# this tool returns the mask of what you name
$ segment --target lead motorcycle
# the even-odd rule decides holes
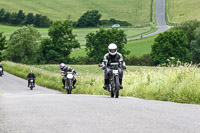
[[[61,73],[63,77],[64,75],[64,80],[66,85],[66,89],[65,87],[67,94],[71,94],[73,87],[72,86],[74,77],[73,72],[66,72],[62,71]]]
[[[118,98],[119,94],[120,87],[119,76],[119,72],[118,67],[119,69],[119,63],[111,63],[109,67],[107,68],[111,69],[110,73],[109,74],[109,84],[107,89],[110,93],[111,97],[114,97],[115,95],[115,98]],[[103,65],[101,64],[99,64],[99,67],[103,67]]]

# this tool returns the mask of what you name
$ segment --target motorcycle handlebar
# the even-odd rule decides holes
[[[111,66],[115,66],[119,65],[119,63],[110,63]]]
[[[103,67],[103,65],[101,64],[99,64],[98,67]]]
[[[32,80],[30,79],[34,80],[37,78],[27,78],[28,80]]]

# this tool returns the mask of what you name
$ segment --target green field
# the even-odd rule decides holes
[[[154,41],[154,40],[157,36],[158,35],[150,37],[137,40],[129,41],[125,47],[125,49],[126,49],[132,52],[127,56],[129,57],[134,55],[135,56],[140,57],[145,54],[147,54],[151,52],[151,46],[153,45]]]
[[[69,18],[74,21],[78,20],[82,14],[89,10],[98,10],[102,15],[102,19],[107,19],[114,18],[123,21],[127,21],[133,24],[146,24],[150,22],[151,12],[151,0],[0,0],[0,8],[3,8],[11,12],[15,11],[22,10],[26,13],[27,13],[31,12],[35,14],[37,13],[48,16],[50,18],[54,20],[63,20]]]
[[[3,32],[3,36],[4,34],[8,40],[10,36],[14,31],[15,31],[20,28],[22,27],[10,26],[0,24],[0,32]],[[41,33],[42,37],[48,37],[48,29],[46,28],[35,28]]]
[[[150,37],[137,40],[135,40],[127,42],[127,45],[125,45],[125,49],[130,51],[131,52],[128,56],[128,57],[135,56],[140,57],[145,54],[147,54],[151,52],[151,46],[153,45],[154,41],[154,39],[158,36],[154,36]],[[78,56],[84,57],[86,56],[86,52],[85,49],[75,49],[77,50],[73,50],[70,56],[71,57],[80,57]]]
[[[200,0],[167,0],[167,6],[168,10],[167,8],[168,19],[169,23],[178,23],[183,22],[188,20],[192,20],[195,19],[200,20]]]
[[[128,39],[129,38],[134,37],[139,35],[142,34],[143,34],[155,31],[157,29],[154,27],[147,27],[137,28],[133,28],[129,27],[131,28],[119,28],[125,31],[124,32],[127,34]],[[85,37],[88,33],[92,32],[96,32],[99,28],[78,28],[73,30],[74,34],[78,35],[77,36],[77,39],[81,45],[85,45],[86,41],[85,42]],[[10,26],[2,25],[0,25],[0,32],[4,32],[4,34],[7,38],[8,39],[10,35],[11,34],[19,28],[21,27]],[[41,33],[42,37],[48,37],[48,29],[46,28],[35,28]]]
[[[194,66],[188,66],[188,64],[183,66],[177,67],[145,67],[137,66],[139,67],[131,66],[127,66],[127,71],[124,71],[124,75],[123,82],[124,89],[119,91],[121,96],[130,96],[142,98],[147,99],[169,101],[187,103],[200,104],[200,88],[199,84],[200,78],[200,69]],[[37,78],[36,83],[39,85],[53,89],[55,89],[65,93],[65,91],[62,87],[62,76],[60,75],[59,64],[55,65],[35,65],[31,66],[9,62],[2,61],[2,63],[6,71],[13,74],[26,79],[26,77],[30,70],[34,70],[33,71]],[[72,92],[74,94],[80,94],[103,95],[109,95],[109,93],[102,88],[103,84],[103,76],[104,72],[96,65],[71,65],[79,74],[77,78],[77,82],[76,87]]]

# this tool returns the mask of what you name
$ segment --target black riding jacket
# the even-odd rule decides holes
[[[27,76],[27,79],[34,78],[32,79],[36,79],[35,75],[32,73],[33,74],[29,73]]]
[[[107,66],[105,67],[110,66],[110,63],[121,63],[119,64],[125,66],[125,62],[123,60],[123,56],[119,53],[118,52],[114,55],[112,55],[108,53],[104,55],[104,57],[102,65]]]
[[[62,71],[67,72],[73,72],[75,75],[77,73],[74,69],[68,66],[66,68],[65,66],[62,70]]]

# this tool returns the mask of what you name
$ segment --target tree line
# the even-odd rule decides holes
[[[13,12],[11,13],[6,11],[2,8],[0,11],[0,23],[4,24],[8,24],[16,26],[19,25],[28,25],[32,24],[36,27],[43,28],[50,27],[52,23],[52,20],[51,20],[46,16],[39,14],[34,15],[33,13],[28,13],[27,15],[22,11],[24,10],[20,10],[17,12]],[[102,14],[100,14],[98,10],[92,10],[84,13],[77,21],[73,21],[72,24],[73,27],[81,28],[84,27],[91,27],[106,26],[110,26],[114,24],[119,24],[122,26],[131,26],[131,24],[125,21],[115,20],[117,19],[112,18],[108,20],[100,20],[102,16]]]
[[[80,60],[78,59],[70,58],[70,54],[73,48],[79,48],[80,46],[79,42],[77,41],[76,36],[73,32],[72,22],[68,20],[63,21],[56,21],[50,26],[48,34],[50,38],[42,38],[39,32],[31,25],[24,26],[18,29],[10,35],[9,41],[8,39],[7,41],[1,32],[0,37],[0,60],[8,60],[19,63],[30,64],[55,64],[63,62],[68,64],[73,63]],[[87,57],[90,63],[101,63],[104,54],[108,52],[108,45],[111,43],[116,43],[119,49],[118,51],[125,55],[130,52],[123,49],[127,42],[126,35],[124,31],[116,28],[112,28],[107,30],[103,28],[95,33],[89,33],[86,37],[86,47],[88,57]],[[101,39],[104,38],[104,41]]]
[[[158,36],[155,40],[153,45],[152,46],[152,50],[151,55],[152,59],[155,64],[168,64],[172,62],[175,64],[180,61],[181,62],[186,62],[190,63],[191,61],[196,64],[200,63],[200,21],[196,20],[190,20],[185,22],[184,22],[167,31],[163,33],[158,35]]]
[[[74,22],[73,27],[90,27],[105,26],[110,26],[114,24],[120,24],[122,26],[129,26],[133,25],[131,24],[126,21],[117,20],[113,18],[112,18],[108,20],[101,20],[102,14],[99,14],[101,13],[97,10],[90,10],[92,11],[88,11],[83,14],[78,20],[77,22]]]
[[[25,26],[19,29],[12,33],[9,40],[6,40],[5,36],[0,32],[0,60],[8,60],[13,61],[18,63],[31,64],[50,64],[59,63],[63,62],[69,64],[90,64],[101,63],[104,54],[108,52],[108,45],[111,43],[116,43],[118,47],[118,51],[123,54],[125,60],[128,65],[156,65],[161,64],[168,65],[169,63],[186,62],[200,63],[200,21],[195,20],[191,20],[183,23],[165,32],[160,34],[155,38],[151,53],[145,55],[141,57],[135,57],[135,56],[127,58],[125,57],[131,52],[125,49],[125,45],[127,44],[127,37],[123,30],[117,28],[113,28],[107,29],[101,28],[95,33],[90,33],[86,35],[86,49],[87,57],[70,58],[70,55],[73,48],[79,48],[80,45],[76,38],[76,35],[72,33],[73,29],[72,22],[68,20],[63,21],[56,21],[50,26],[48,34],[50,38],[42,38],[39,32],[31,25]]]
[[[52,23],[52,19],[51,21],[47,16],[42,16],[44,15],[38,14],[34,15],[33,13],[28,13],[27,15],[22,11],[24,10],[19,10],[18,12],[14,12],[10,13],[11,12],[6,11],[2,8],[0,11],[0,23],[4,24],[8,24],[16,26],[24,25],[28,25],[32,24],[36,27],[43,28],[49,27]]]

